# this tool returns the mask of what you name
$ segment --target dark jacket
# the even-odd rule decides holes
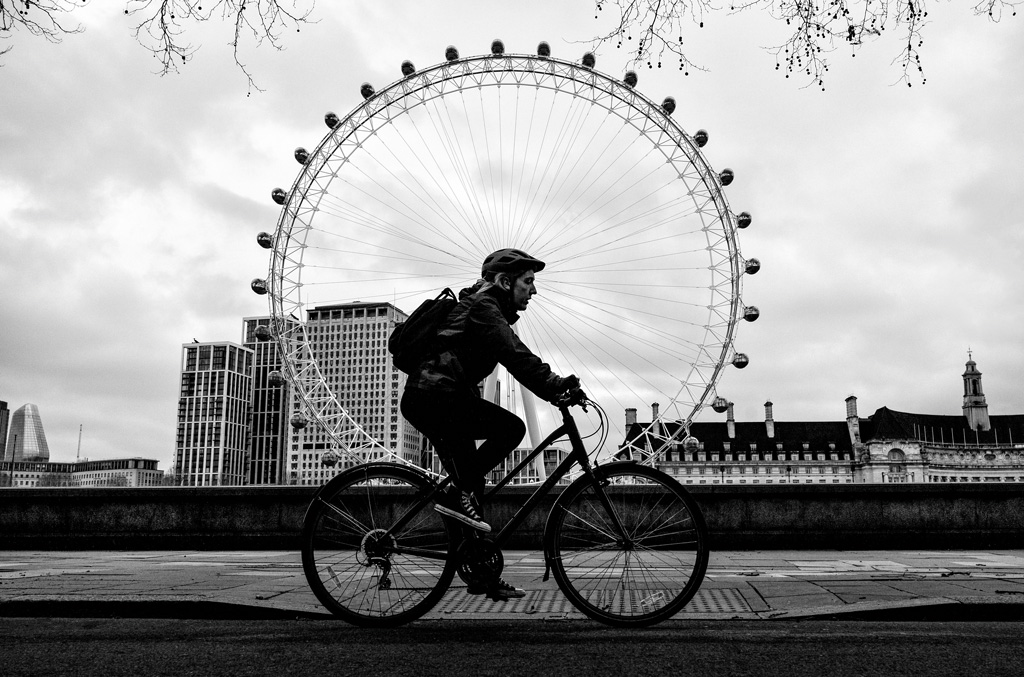
[[[429,391],[456,392],[479,395],[478,386],[500,363],[525,387],[543,399],[550,401],[565,390],[564,379],[557,375],[518,338],[510,326],[518,320],[518,313],[512,308],[506,292],[488,283],[478,283],[473,287],[460,291],[460,303],[454,308],[438,335],[438,349],[407,380],[406,387]]]

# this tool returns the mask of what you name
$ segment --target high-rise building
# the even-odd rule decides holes
[[[190,486],[243,485],[246,479],[249,413],[252,390],[253,350],[231,342],[197,343],[183,345],[176,448],[176,471],[182,485]]]
[[[8,460],[6,455],[7,447],[7,442],[8,428],[10,412],[7,406],[7,402],[0,401],[0,460]]]
[[[9,455],[13,461],[32,461],[45,462],[49,460],[49,451],[39,411],[35,404],[25,404],[14,413],[11,419],[8,443]]]
[[[319,307],[308,311],[306,330],[309,345],[328,388],[340,405],[367,434],[404,459],[418,465],[422,462],[423,437],[400,415],[399,404],[406,377],[393,364],[387,348],[388,338],[396,323],[404,321],[408,316],[390,303],[352,303]],[[317,425],[292,430],[289,448],[289,481],[300,484],[321,484],[345,467],[345,462],[332,468],[324,467],[320,459],[323,452],[332,446],[329,438]],[[300,406],[293,397],[293,408]]]
[[[279,347],[276,341],[261,339],[256,333],[261,326],[269,329],[272,317],[248,317],[243,319],[243,344],[253,352],[252,389],[250,423],[250,446],[247,479],[249,484],[258,485],[286,484],[285,460],[288,437],[291,397],[289,384],[279,385],[270,383],[270,373],[283,368]]]

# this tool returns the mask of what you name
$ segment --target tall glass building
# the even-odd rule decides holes
[[[17,462],[22,461],[32,461],[45,462],[49,461],[49,451],[42,423],[37,406],[33,404],[25,404],[14,413],[11,419],[5,459]]]

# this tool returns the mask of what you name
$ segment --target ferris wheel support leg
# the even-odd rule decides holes
[[[542,439],[540,435],[540,429],[538,423],[536,401],[534,394],[525,388],[520,387],[520,392],[523,400],[524,414],[531,446],[535,446]],[[547,478],[543,455],[543,453],[536,458],[534,462],[537,468],[538,475],[540,482],[544,482]]]

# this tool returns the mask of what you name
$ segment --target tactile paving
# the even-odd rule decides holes
[[[495,602],[482,595],[470,595],[463,589],[454,589],[446,593],[440,604],[434,609],[434,613],[453,614],[481,614],[490,612],[532,614],[560,614],[577,611],[559,590],[528,591],[527,597],[500,602]],[[738,589],[732,588],[714,588],[706,590],[700,590],[683,610],[680,614],[723,613],[734,613],[751,612],[750,607]]]

